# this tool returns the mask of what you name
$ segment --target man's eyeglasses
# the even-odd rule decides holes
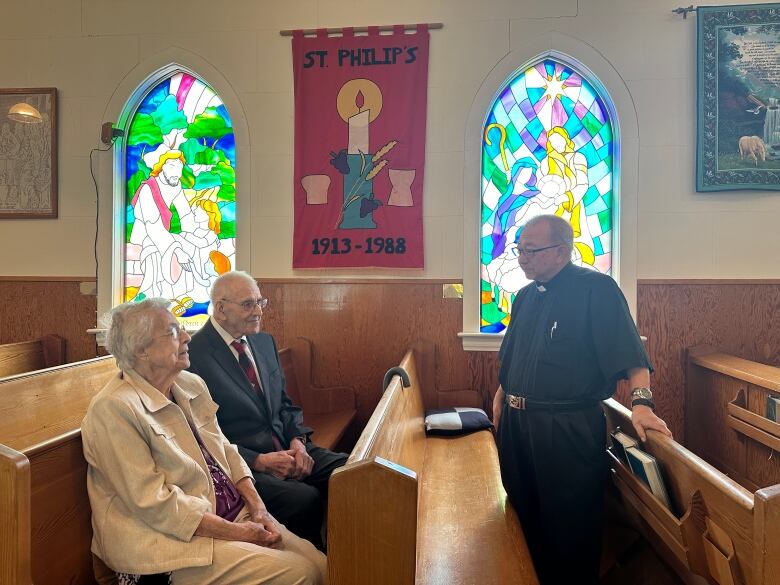
[[[185,332],[186,330],[185,326],[181,324],[174,325],[170,325],[167,333],[159,335],[154,338],[171,337],[176,341],[178,341],[182,332]]]
[[[543,251],[561,246],[563,244],[559,243],[548,246],[532,249],[534,248],[523,248],[517,247],[516,252],[518,257],[525,255],[530,258],[534,257],[538,253]]]
[[[228,299],[223,298],[221,301],[239,305],[244,311],[248,312],[252,310],[256,307],[258,307],[262,310],[264,310],[268,303],[268,298],[260,297],[256,299],[247,300],[243,301],[235,301]]]

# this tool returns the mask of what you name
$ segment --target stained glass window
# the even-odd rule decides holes
[[[222,101],[212,88],[193,75],[179,72],[165,79],[144,95],[130,121],[125,153],[126,175],[124,273],[124,301],[139,301],[149,297],[170,298],[176,316],[187,326],[199,326],[207,320],[210,286],[215,278],[235,266],[236,187],[235,182],[236,157],[234,135],[230,117]]]
[[[517,243],[525,223],[535,216],[553,213],[571,222],[575,236],[572,262],[610,275],[612,266],[613,232],[613,133],[605,103],[591,84],[571,66],[546,58],[514,77],[502,91],[492,106],[483,130],[481,193],[481,333],[501,333],[509,323],[512,303],[518,291],[528,283],[517,261]]]

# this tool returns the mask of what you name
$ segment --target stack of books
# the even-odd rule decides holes
[[[671,503],[658,462],[654,457],[640,449],[638,443],[634,438],[619,430],[612,433],[613,452],[628,465],[634,475],[643,481],[658,500],[662,502],[667,508],[671,510]]]

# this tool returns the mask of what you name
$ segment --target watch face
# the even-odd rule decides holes
[[[632,398],[639,398],[648,400],[652,400],[652,392],[647,388],[635,388],[632,392]]]

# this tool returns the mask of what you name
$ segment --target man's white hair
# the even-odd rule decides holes
[[[210,295],[212,304],[213,304],[225,298],[226,293],[235,282],[242,281],[250,283],[257,284],[255,279],[251,275],[244,271],[231,271],[219,276],[213,283]]]

